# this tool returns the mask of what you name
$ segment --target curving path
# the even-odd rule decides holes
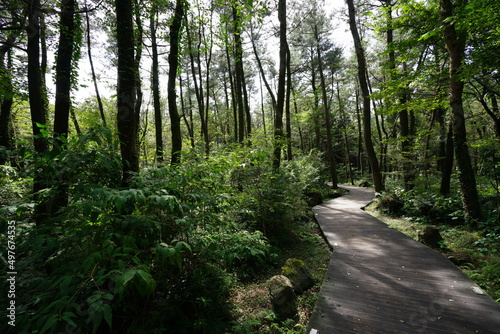
[[[358,333],[362,334],[417,333],[467,334],[472,333],[500,333],[500,306],[496,303],[446,258],[439,253],[393,229],[360,209],[370,202],[374,195],[373,190],[349,186],[340,186],[349,191],[347,195],[314,207],[313,211],[326,238],[334,250],[306,334],[338,334]]]

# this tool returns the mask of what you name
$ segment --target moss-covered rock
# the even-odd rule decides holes
[[[282,275],[286,276],[291,282],[295,293],[300,294],[313,286],[315,282],[306,266],[304,262],[298,259],[290,258],[286,262],[282,269]]]
[[[294,292],[292,284],[288,278],[282,275],[274,276],[267,282],[273,310],[279,319],[292,319],[296,317],[298,313],[297,312],[296,296]]]

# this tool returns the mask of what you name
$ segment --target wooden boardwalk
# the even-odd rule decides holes
[[[347,195],[317,206],[312,209],[324,234],[334,251],[307,330],[307,334],[390,333],[440,333],[444,334],[493,333],[500,333],[500,307],[443,255],[391,228],[362,210],[360,208],[370,202],[374,195],[372,190],[348,186],[341,186],[350,191]]]

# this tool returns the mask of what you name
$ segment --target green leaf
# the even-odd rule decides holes
[[[129,270],[125,271],[122,277],[123,277],[123,285],[126,285],[137,273],[137,269],[127,269]]]
[[[110,329],[112,328],[112,310],[109,304],[103,304],[102,306],[102,310],[103,316]]]
[[[67,312],[63,313],[61,318],[67,323],[74,327],[77,327],[77,324],[71,319],[77,317],[76,314],[75,314],[71,312]]]
[[[47,320],[44,325],[40,331],[40,334],[42,334],[49,330],[50,329],[57,323],[58,319],[58,314],[52,314]]]

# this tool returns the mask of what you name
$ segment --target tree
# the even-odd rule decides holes
[[[278,17],[280,25],[279,33],[280,39],[279,56],[280,58],[278,80],[278,91],[276,101],[276,108],[274,126],[274,151],[273,166],[276,170],[280,167],[281,161],[281,152],[284,138],[283,135],[283,114],[284,110],[286,81],[287,56],[288,44],[286,36],[287,31],[286,16],[286,0],[279,0],[278,5]]]
[[[132,0],[115,0],[117,41],[118,53],[118,71],[117,94],[117,125],[119,134],[123,176],[122,183],[126,187],[130,182],[131,178],[134,174],[139,172],[139,149],[137,140],[138,130],[138,118],[136,114],[136,79],[135,40],[133,20],[134,12],[134,8]]]
[[[162,116],[160,92],[159,79],[159,70],[158,47],[157,39],[158,19],[158,4],[154,1],[150,10],[150,25],[152,62],[151,73],[151,88],[153,96],[153,103],[155,123],[155,137],[156,149],[155,154],[157,162],[163,162],[163,131]]]
[[[169,67],[168,82],[168,106],[170,115],[171,123],[172,148],[171,159],[171,165],[175,166],[180,163],[182,146],[181,119],[178,111],[176,99],[176,82],[179,52],[179,46],[181,37],[180,34],[185,8],[185,0],[176,0],[174,15],[170,28],[170,52],[168,58]]]
[[[76,0],[66,0],[61,3],[59,46],[58,44],[56,68],[56,88],[55,99],[54,122],[54,133],[58,136],[68,137],[69,127],[69,117],[71,105],[71,96],[70,96],[73,67],[73,59],[77,32],[75,22]]]
[[[363,134],[365,147],[371,170],[374,184],[376,192],[380,192],[384,190],[383,180],[378,160],[373,145],[371,129],[371,119],[370,94],[367,81],[367,70],[366,61],[363,48],[356,23],[356,15],[353,0],[346,0],[348,7],[350,31],[353,37],[358,66],[358,78],[363,98]]]
[[[457,1],[455,7],[451,0],[440,0],[441,15],[443,22],[443,33],[444,39],[449,56],[450,96],[450,105],[452,113],[454,148],[456,161],[458,169],[458,173],[461,189],[462,202],[464,207],[465,217],[469,224],[474,225],[481,219],[481,213],[474,171],[472,167],[467,140],[466,124],[463,103],[464,80],[461,76],[466,44],[466,33],[462,27],[458,26],[455,22],[457,7],[466,5],[466,0]]]

